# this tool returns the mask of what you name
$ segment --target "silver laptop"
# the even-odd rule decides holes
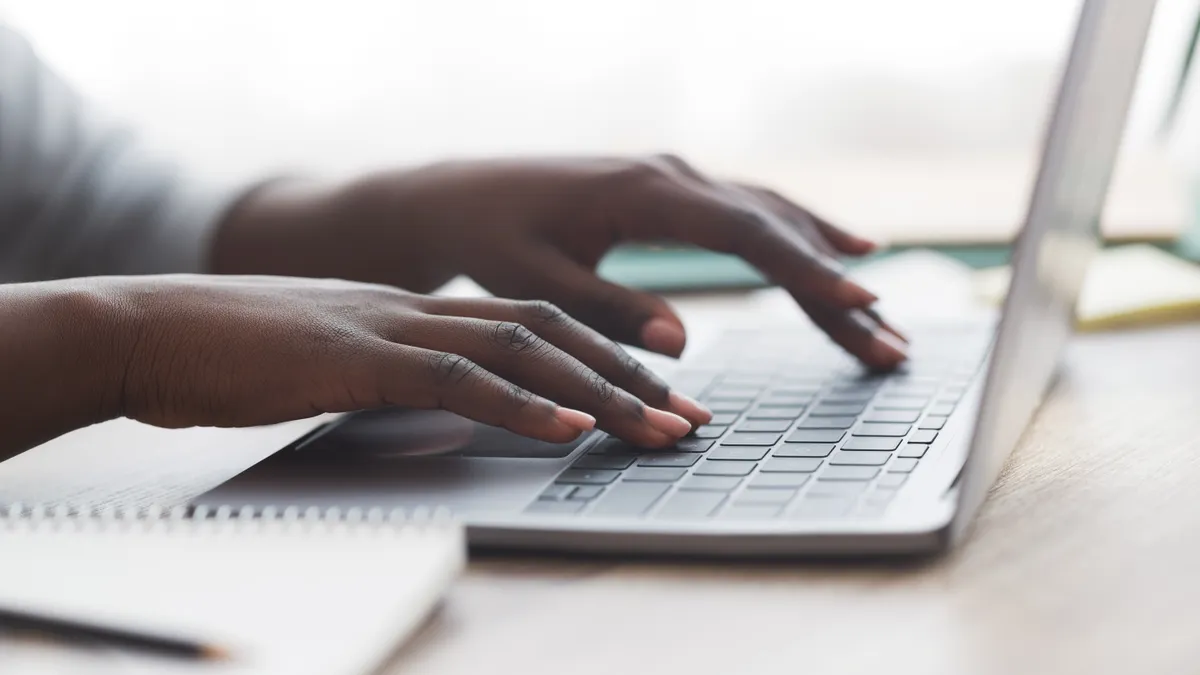
[[[734,331],[666,377],[713,408],[716,418],[668,451],[642,451],[598,431],[566,446],[531,441],[439,411],[380,411],[347,416],[299,440],[195,502],[200,510],[228,504],[258,512],[268,507],[337,508],[343,513],[437,505],[448,507],[467,524],[472,546],[486,548],[721,556],[936,553],[960,539],[1055,375],[1089,257],[1099,246],[1097,227],[1153,12],[1154,0],[1088,0],[1084,3],[1048,130],[1026,222],[1015,244],[1013,280],[999,320],[926,326],[914,329],[912,361],[894,374],[867,374],[815,332]]]

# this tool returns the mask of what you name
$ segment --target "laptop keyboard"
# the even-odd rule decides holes
[[[990,344],[990,325],[946,326],[914,334],[909,363],[894,373],[870,374],[829,344],[797,349],[795,332],[731,333],[707,354],[689,363],[677,382],[715,412],[713,421],[666,450],[642,450],[610,436],[591,446],[528,506],[527,512],[605,517],[642,517],[671,520],[708,518],[754,520],[783,518],[876,517],[882,515],[927,454],[976,375]]]

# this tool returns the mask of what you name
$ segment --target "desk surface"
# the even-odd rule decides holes
[[[941,559],[909,567],[818,564],[732,565],[503,558],[475,560],[439,615],[399,653],[389,673],[475,675],[486,662],[488,672],[557,673],[667,672],[904,673],[961,675],[971,673],[1194,673],[1200,660],[1200,629],[1194,610],[1200,603],[1200,421],[1200,325],[1142,331],[1082,336],[1070,348],[1064,374],[997,485],[965,547]],[[147,462],[136,471],[91,473],[88,489],[126,500],[197,492],[256,459],[227,449],[200,455],[180,448],[106,454],[89,443],[65,443],[33,451],[0,471],[0,489],[34,486],[61,491],[81,483],[78,466],[109,467],[138,456]]]

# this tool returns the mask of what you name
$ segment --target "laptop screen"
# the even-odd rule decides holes
[[[1075,308],[1088,263],[1100,245],[1098,225],[1123,132],[1155,4],[1155,0],[1088,0],[1084,1],[1043,146],[1042,157],[1025,224],[1014,245],[1012,278],[990,363],[971,447],[963,469],[954,533],[959,535],[983,500],[1048,389],[1071,331]]]

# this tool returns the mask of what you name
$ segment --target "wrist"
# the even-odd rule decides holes
[[[6,357],[0,368],[0,457],[29,448],[70,431],[121,416],[122,404],[120,393],[122,377],[131,347],[130,313],[118,297],[98,279],[0,286],[0,350]]]

